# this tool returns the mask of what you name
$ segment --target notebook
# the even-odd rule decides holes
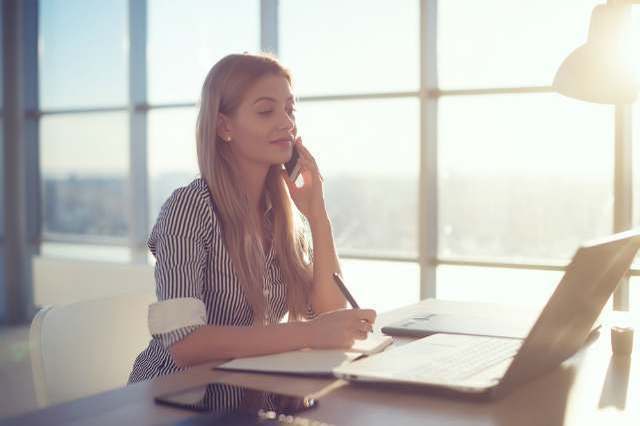
[[[348,351],[340,350],[328,350],[306,349],[261,356],[238,358],[215,367],[217,369],[239,371],[307,375],[332,375],[335,368],[349,363],[358,358],[380,352],[393,343],[393,337],[372,333],[366,340],[356,340],[353,346]]]

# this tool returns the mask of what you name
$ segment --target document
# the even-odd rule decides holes
[[[349,350],[327,350],[307,349],[254,357],[238,358],[215,367],[215,369],[255,372],[276,373],[306,375],[332,375],[333,369],[353,361],[365,355],[371,355],[382,351],[394,342],[392,337],[378,334],[370,334],[366,340],[357,340]]]

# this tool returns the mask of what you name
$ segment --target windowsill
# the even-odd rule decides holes
[[[99,261],[117,263],[131,263],[132,258],[130,248],[122,246],[110,246],[104,245],[82,244],[51,242],[43,242],[40,247],[40,254],[42,257],[63,259],[80,260]]]

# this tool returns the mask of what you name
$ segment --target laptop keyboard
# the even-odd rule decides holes
[[[514,356],[523,342],[515,339],[497,339],[487,338],[455,351],[447,351],[422,362],[420,366],[404,371],[402,375],[418,379],[424,379],[448,381],[457,381],[465,379]]]

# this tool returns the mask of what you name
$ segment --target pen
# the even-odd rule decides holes
[[[353,308],[358,309],[359,309],[359,306],[351,294],[346,287],[342,279],[338,273],[334,272],[333,275],[334,280],[342,293],[349,302]]]

